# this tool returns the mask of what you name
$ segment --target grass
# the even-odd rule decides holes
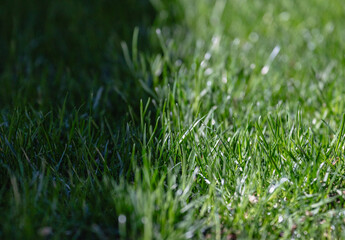
[[[278,239],[345,239],[345,184],[344,159],[345,141],[344,66],[345,8],[340,0],[329,2],[319,0],[297,1],[189,0],[152,0],[150,4],[145,1],[129,1],[124,5],[102,1],[90,1],[81,6],[77,1],[47,2],[47,6],[30,3],[17,10],[19,1],[1,3],[2,41],[0,72],[2,86],[0,90],[0,239],[9,239]],[[45,19],[45,27],[41,28],[40,19]],[[12,17],[4,9],[14,11]],[[2,24],[9,18],[11,25]]]

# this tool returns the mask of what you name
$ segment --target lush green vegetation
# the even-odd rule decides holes
[[[0,108],[0,239],[7,239],[223,239],[323,239],[345,238],[345,114],[345,86],[344,81],[345,51],[345,6],[341,0],[276,1],[220,0],[141,0],[113,1],[5,1],[0,2]]]

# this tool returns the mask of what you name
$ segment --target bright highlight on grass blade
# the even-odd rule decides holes
[[[280,51],[280,46],[276,46],[271,53],[269,57],[268,63],[269,61],[270,65],[279,53]]]
[[[203,117],[199,119],[191,126],[190,127],[182,136],[179,141],[179,144],[181,144],[188,134],[200,123],[200,121],[204,119],[206,117]]]
[[[270,67],[265,65],[261,70],[261,74],[264,75],[266,75],[269,71]]]
[[[266,75],[269,71],[270,70],[270,66],[276,57],[278,55],[280,51],[280,47],[278,46],[276,46],[271,53],[269,57],[265,66],[261,69],[261,73],[262,75]]]

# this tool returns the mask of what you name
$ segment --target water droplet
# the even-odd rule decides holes
[[[281,21],[285,21],[285,22],[289,20],[290,18],[290,14],[287,12],[282,12],[279,16],[279,17]]]
[[[250,32],[249,39],[249,40],[253,42],[257,42],[259,38],[259,36],[256,32],[252,32],[251,34]]]
[[[280,215],[278,218],[278,223],[281,223],[284,219],[282,218],[284,217]]]
[[[211,53],[207,52],[204,57],[206,59],[204,60],[209,60],[211,57]]]
[[[270,187],[269,192],[271,194],[275,191],[276,187],[275,185],[274,185]]]
[[[212,68],[207,68],[205,72],[205,75],[208,76],[212,74],[213,72]]]
[[[233,45],[237,46],[238,45],[240,44],[240,39],[239,38],[235,38],[233,41]]]
[[[118,217],[118,220],[121,225],[122,224],[126,223],[126,216],[122,214]]]
[[[266,75],[268,72],[270,68],[268,67],[270,66],[265,65],[267,66],[265,66],[261,69],[261,73],[262,75]]]

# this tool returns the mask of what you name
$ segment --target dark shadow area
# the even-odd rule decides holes
[[[148,0],[128,0],[124,1],[96,0],[81,1],[73,0],[46,1],[34,0],[30,1],[14,0],[5,0],[0,2],[0,107],[4,109],[26,105],[32,106],[38,110],[47,111],[62,105],[67,95],[67,108],[73,108],[90,103],[101,111],[108,111],[115,117],[120,117],[128,108],[114,88],[115,83],[122,83],[119,90],[125,94],[139,100],[141,96],[135,82],[127,72],[127,67],[123,58],[120,41],[131,42],[133,30],[136,26],[140,29],[140,49],[149,49],[147,28],[154,22],[155,12]],[[98,97],[96,107],[94,101],[97,95]],[[91,93],[94,93],[94,99],[90,98]]]

